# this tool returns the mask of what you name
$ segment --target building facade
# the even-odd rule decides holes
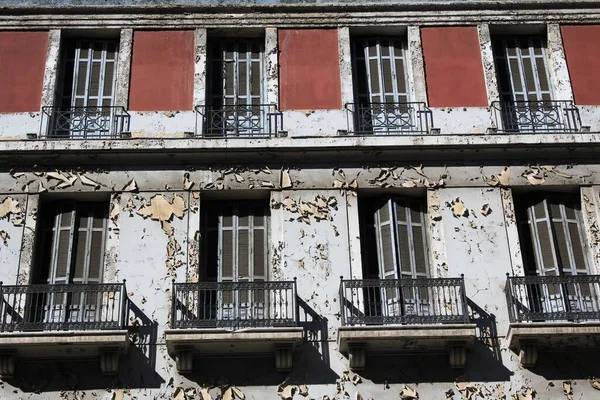
[[[0,397],[8,399],[419,399],[592,399],[600,396],[600,229],[600,4],[593,1],[521,1],[267,2],[11,0],[0,3],[0,281]]]

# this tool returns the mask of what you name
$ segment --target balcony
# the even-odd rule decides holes
[[[464,278],[381,279],[350,280],[342,280],[340,287],[341,313],[342,325],[338,331],[338,345],[341,352],[349,355],[350,368],[357,370],[365,368],[367,353],[433,353],[448,352],[451,367],[456,368],[464,367],[466,360],[466,350],[472,346],[476,336],[475,325],[470,323],[464,286]]]
[[[214,356],[275,354],[275,365],[277,370],[290,370],[292,361],[292,352],[303,340],[303,329],[297,326],[297,318],[296,281],[282,281],[256,282],[217,282],[173,283],[171,329],[165,332],[168,351],[176,360],[178,371],[184,373],[191,372],[195,355],[206,357]]]
[[[130,116],[123,107],[108,106],[98,107],[90,106],[92,107],[42,107],[42,115],[39,138],[44,139],[80,139],[84,140],[103,139],[110,139],[119,138],[122,132],[129,131]]]
[[[518,354],[522,365],[528,367],[536,365],[539,350],[575,350],[600,348],[600,275],[566,276],[535,276],[507,277],[506,292],[510,323],[507,339],[509,347]]]
[[[124,282],[114,284],[40,284],[9,286],[0,284],[0,296],[2,300],[0,307],[0,374],[5,378],[13,375],[16,362],[19,358],[40,359],[48,359],[82,357],[99,357],[101,370],[106,374],[117,374],[120,353],[127,351],[129,340],[124,324],[127,307],[127,298]]]
[[[433,123],[432,112],[423,102],[407,102],[403,103],[371,103],[367,104],[355,103],[349,103],[344,106],[347,112],[348,131],[356,135],[421,135],[430,133]]]
[[[276,105],[264,104],[256,105],[226,105],[217,107],[205,106],[196,106],[196,136],[200,136],[206,138],[253,138],[275,137],[283,135],[283,117],[282,113],[278,111]]]
[[[503,102],[492,102],[491,106],[492,112],[492,117],[498,132],[511,133],[548,133],[579,132],[582,128],[578,109],[574,105],[572,101],[525,101]]]

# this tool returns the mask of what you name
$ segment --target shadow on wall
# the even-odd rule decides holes
[[[194,360],[194,368],[192,373],[184,377],[202,386],[213,386],[217,382],[228,382],[234,385],[243,386],[270,386],[282,384],[330,384],[335,383],[339,377],[329,366],[328,327],[327,320],[316,313],[309,305],[299,298],[297,299],[299,306],[299,326],[304,329],[305,339],[302,345],[297,349],[293,357],[292,370],[288,372],[279,372],[275,370],[275,362],[274,355],[265,355],[261,357],[250,357],[246,358],[234,357],[199,357]]]
[[[366,369],[359,372],[361,376],[378,384],[388,384],[411,382],[418,383],[453,382],[459,379],[463,381],[475,382],[496,381],[494,382],[509,381],[513,372],[504,366],[501,356],[501,352],[497,332],[495,316],[486,312],[471,300],[467,299],[471,314],[471,322],[476,324],[479,335],[473,347],[467,354],[467,363],[464,369],[451,369],[447,354],[397,354],[393,355],[375,354],[367,354]]]
[[[13,379],[6,379],[7,383],[27,393],[82,390],[95,390],[100,391],[112,388],[159,388],[166,381],[155,371],[156,357],[156,345],[158,326],[157,322],[150,320],[136,305],[129,301],[128,316],[128,321],[138,321],[128,326],[131,341],[128,354],[121,356],[118,375],[112,376],[101,375],[99,359],[77,359],[54,361],[26,360],[20,360],[17,365]]]
[[[589,349],[585,351],[572,351],[572,350],[556,352],[549,352],[539,351],[538,356],[537,365],[528,369],[534,374],[541,376],[547,380],[568,380],[587,379],[600,376],[600,365],[598,361],[600,358],[600,350],[591,351]],[[512,354],[516,358],[519,356]]]

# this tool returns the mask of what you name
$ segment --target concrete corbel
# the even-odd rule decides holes
[[[117,348],[105,348],[100,350],[100,368],[102,373],[106,375],[114,375],[118,373],[118,369],[120,354],[120,350]]]
[[[351,370],[361,370],[365,368],[366,362],[366,345],[362,343],[352,343],[354,344],[349,344],[348,348],[349,362],[349,366]]]
[[[0,354],[0,375],[3,379],[6,378],[10,378],[14,376],[15,367],[16,363],[16,355],[15,351],[11,350],[3,350]]]
[[[193,368],[193,353],[192,349],[188,348],[181,348],[177,349],[175,357],[177,371],[182,374],[191,372]]]
[[[282,344],[280,345],[276,345],[275,350],[275,367],[277,371],[288,371],[292,369],[293,348],[291,344]]]
[[[537,345],[535,341],[520,341],[519,346],[520,346],[519,355],[519,360],[520,364],[524,367],[532,367],[536,365],[538,356],[538,349]]]
[[[450,367],[454,369],[460,368],[464,368],[466,364],[467,352],[466,345],[463,343],[450,343],[448,347],[448,351],[449,361]]]

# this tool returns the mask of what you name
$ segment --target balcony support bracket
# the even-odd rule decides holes
[[[16,363],[16,352],[13,350],[3,350],[0,353],[0,376],[3,378],[10,378],[14,376],[15,367]]]
[[[183,374],[187,373],[191,373],[193,368],[193,349],[188,347],[176,348],[176,356],[175,354],[176,365],[178,372]]]
[[[348,343],[348,351],[349,365],[350,369],[355,370],[361,370],[365,368],[366,362],[366,345],[363,343]]]
[[[460,368],[464,368],[466,364],[467,352],[467,343],[453,342],[455,343],[449,343],[448,348],[449,361],[450,367],[456,369]]]
[[[111,347],[112,348],[106,348],[100,349],[100,368],[102,373],[106,375],[113,375],[117,374],[118,370],[119,361],[120,355],[120,349]]]
[[[519,358],[520,364],[524,367],[532,367],[536,365],[538,356],[538,349],[536,341],[527,340],[523,341],[523,340],[519,342],[520,349],[519,354]]]
[[[292,366],[292,361],[293,345],[289,344],[278,344],[275,348],[275,366],[277,371],[287,371],[291,370]]]

